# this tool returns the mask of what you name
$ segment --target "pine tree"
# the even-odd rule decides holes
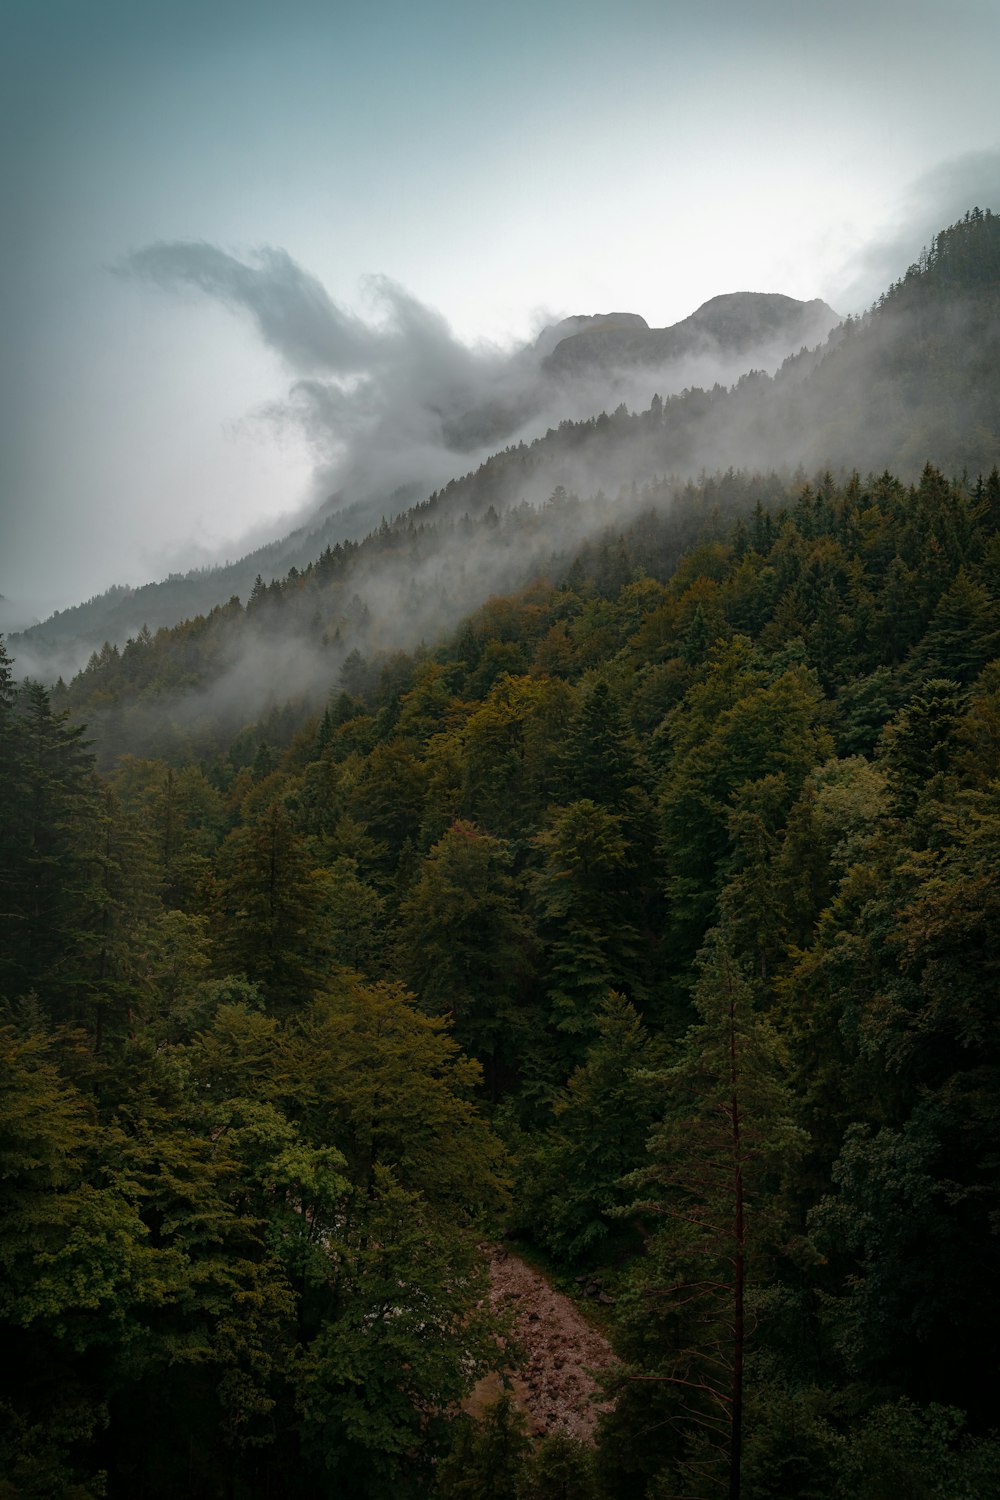
[[[317,922],[323,892],[301,837],[294,830],[284,806],[274,801],[250,824],[233,832],[220,854],[221,878],[218,897],[217,936],[224,972],[245,974],[252,982],[260,984],[274,1004],[281,1007],[305,1002],[315,985],[327,956],[325,938]]]
[[[80,728],[69,726],[66,713],[53,713],[46,690],[29,680],[19,688],[11,704],[9,682],[4,686],[5,706],[1,709],[7,757],[0,783],[0,909],[6,938],[0,950],[0,994],[13,998],[35,989],[52,1018],[88,1021],[88,990],[93,977],[92,960],[99,920],[98,850],[100,813],[92,759]]]
[[[629,1200],[621,1180],[642,1165],[646,1140],[656,1116],[660,1089],[653,1072],[656,1056],[647,1031],[634,1007],[619,994],[609,993],[596,1016],[597,1034],[582,1065],[574,1071],[554,1105],[554,1125],[544,1149],[544,1206],[538,1209],[536,1234],[555,1255],[570,1261],[607,1257],[609,1245],[635,1237],[616,1219],[615,1210]]]
[[[624,1317],[623,1351],[632,1362],[623,1386],[659,1385],[665,1388],[660,1410],[672,1441],[665,1456],[668,1469],[683,1478],[685,1495],[710,1496],[725,1488],[731,1500],[740,1498],[746,1363],[755,1290],[767,1273],[768,1252],[781,1232],[779,1186],[803,1140],[793,1121],[782,1048],[772,1024],[756,1008],[754,991],[720,930],[703,952],[695,1000],[699,1019],[684,1039],[675,1062],[659,1076],[668,1111],[649,1139],[650,1164],[633,1174],[633,1186],[645,1192],[626,1211],[661,1223],[636,1270]],[[634,1397],[621,1412],[627,1424]]]
[[[555,1029],[563,1077],[582,1060],[588,1043],[595,1036],[597,1011],[610,988],[634,995],[641,989],[638,933],[628,845],[623,830],[624,817],[586,798],[554,810],[547,826],[533,840],[544,861],[532,878],[539,933],[545,950],[549,1024]]]
[[[640,784],[641,778],[634,739],[606,681],[599,680],[584,694],[579,711],[567,737],[563,768],[563,777],[567,801],[589,800],[618,812],[624,811],[628,805],[630,791]]]
[[[530,970],[532,938],[529,922],[519,908],[508,846],[467,823],[457,821],[432,848],[410,893],[401,905],[397,953],[402,973],[418,994],[422,1007],[430,1014],[450,1016],[458,1042],[485,1065],[489,1090],[495,1098],[502,1073],[511,1067],[521,1027],[520,1004]]]

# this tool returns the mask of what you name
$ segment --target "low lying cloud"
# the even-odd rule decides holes
[[[296,370],[332,370],[346,375],[368,367],[379,344],[368,325],[334,304],[319,281],[297,265],[282,248],[264,247],[254,257],[256,264],[248,264],[206,242],[157,243],[132,253],[115,270],[151,282],[168,291],[196,290],[250,316],[264,342]]]
[[[116,270],[172,293],[203,294],[250,319],[263,342],[281,358],[295,378],[287,391],[257,415],[280,428],[293,427],[307,434],[316,458],[315,500],[330,509],[357,506],[360,529],[383,511],[398,510],[459,473],[467,472],[500,446],[534,436],[563,419],[589,416],[620,403],[645,407],[657,389],[664,396],[687,385],[734,381],[747,366],[747,355],[721,357],[718,348],[691,349],[684,360],[662,370],[647,366],[610,371],[553,372],[544,362],[555,340],[576,329],[570,324],[511,351],[489,343],[466,345],[455,337],[444,318],[387,277],[370,277],[365,285],[373,313],[368,320],[338,305],[318,280],[280,248],[264,247],[243,260],[209,243],[154,244],[129,255]],[[767,346],[752,363],[776,365],[790,349]]]
[[[279,248],[265,247],[244,261],[208,243],[159,243],[131,253],[115,270],[172,292],[201,293],[250,318],[262,340],[298,377],[284,396],[259,413],[268,423],[301,427],[315,448],[318,492],[339,492],[343,504],[388,496],[402,484],[437,485],[503,441],[538,409],[538,367],[490,344],[465,345],[454,336],[443,317],[386,277],[370,277],[365,285],[374,314],[369,321],[336,304],[319,281]]]
[[[994,148],[968,153],[939,163],[907,187],[885,231],[868,243],[846,271],[841,284],[832,293],[843,311],[857,313],[867,309],[892,282],[900,278],[939,231],[960,219],[966,212],[976,206],[996,210],[1000,205],[1000,149]]]

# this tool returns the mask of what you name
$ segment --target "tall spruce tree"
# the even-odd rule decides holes
[[[627,1429],[646,1386],[663,1387],[658,1406],[667,1443],[639,1458],[683,1486],[682,1493],[707,1499],[721,1491],[740,1500],[746,1372],[757,1292],[769,1273],[768,1257],[782,1233],[779,1188],[803,1140],[794,1123],[781,1043],[769,1019],[758,1010],[753,985],[733,955],[725,932],[717,931],[703,952],[694,1000],[699,1019],[681,1043],[675,1061],[659,1075],[667,1112],[649,1138],[650,1163],[633,1174],[632,1184],[642,1194],[624,1211],[657,1223],[645,1257],[636,1264],[622,1319],[622,1350],[629,1363],[620,1383],[621,1414],[610,1423]]]
[[[66,713],[54,713],[45,688],[28,680],[12,696],[9,679],[4,682],[2,716],[6,759],[0,783],[0,913],[4,926],[4,942],[0,951],[0,993],[10,999],[36,990],[51,1019],[94,1023],[89,1007],[100,906],[98,865],[100,810],[92,758],[80,728],[68,725]]]

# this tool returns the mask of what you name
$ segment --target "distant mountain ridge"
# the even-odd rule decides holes
[[[675,326],[653,329],[639,313],[617,312],[572,316],[548,327],[517,356],[525,371],[520,399],[505,406],[472,410],[446,433],[457,455],[488,445],[496,447],[546,407],[563,399],[569,382],[583,382],[589,415],[631,396],[635,377],[655,374],[663,394],[705,378],[701,367],[684,371],[684,360],[697,357],[728,364],[734,379],[742,370],[738,357],[746,355],[749,367],[774,366],[810,341],[819,343],[840,320],[834,311],[818,299],[808,303],[777,294],[739,293],[716,296]],[[332,495],[309,522],[232,562],[170,575],[164,580],[137,586],[121,584],[11,635],[12,642],[46,678],[72,674],[106,642],[121,644],[145,625],[154,630],[207,611],[234,595],[246,600],[259,574],[266,583],[312,561],[326,547],[345,540],[358,541],[385,517],[392,519],[426,496],[430,486],[417,480],[404,488],[349,504]],[[647,378],[644,401],[654,393]]]
[[[649,331],[649,324],[641,315],[627,312],[613,312],[604,314],[571,315],[552,325],[547,325],[538,336],[532,348],[534,352],[544,360],[549,357],[558,346],[572,338],[598,328],[631,328]]]
[[[865,488],[891,482],[919,508],[921,493],[943,487],[970,497],[1000,490],[1000,217],[978,211],[945,232],[863,318],[847,320],[821,348],[789,358],[775,376],[750,373],[730,388],[691,389],[632,412],[624,405],[583,421],[564,421],[532,443],[514,443],[358,541],[327,545],[304,569],[294,565],[282,581],[256,582],[245,604],[235,599],[154,636],[138,627],[123,649],[103,647],[56,701],[86,722],[108,765],[119,748],[183,758],[195,746],[224,748],[227,736],[268,716],[268,738],[288,735],[341,684],[350,695],[354,678],[392,670],[393,654],[440,640],[478,609],[505,609],[503,598],[537,579],[572,580],[576,560],[589,548],[610,586],[635,581],[626,563],[618,568],[616,539],[630,527],[659,529],[659,549],[677,554],[718,533],[718,523],[751,517],[755,505],[795,504],[796,493],[826,493],[838,473],[860,498],[848,525],[868,527]],[[947,537],[948,507],[939,507],[936,523]]]
[[[629,411],[625,403],[584,420],[564,420],[530,443],[516,441],[406,510],[383,501],[384,527],[370,504],[317,516],[315,524],[223,571],[137,590],[91,601],[73,649],[86,653],[154,622],[171,623],[151,606],[181,603],[188,614],[205,613],[234,593],[245,599],[252,575],[289,576],[283,591],[291,598],[301,593],[303,561],[321,560],[330,549],[341,603],[319,605],[320,632],[366,649],[355,622],[373,600],[368,614],[415,591],[426,600],[447,600],[448,611],[473,608],[476,600],[544,570],[578,538],[541,526],[534,541],[527,520],[504,557],[500,553],[495,522],[506,510],[541,509],[556,492],[606,498],[589,512],[588,526],[620,524],[634,495],[650,484],[664,498],[674,482],[730,469],[761,473],[854,469],[863,474],[891,470],[908,482],[930,461],[951,475],[987,473],[1000,462],[1000,216],[976,210],[944,231],[868,313],[834,328],[822,346],[789,356],[774,376],[748,372],[732,386],[694,387]],[[707,303],[693,318],[710,331],[721,326],[727,338],[730,313],[764,321],[783,307],[767,297],[737,294]],[[53,678],[51,622],[10,641],[21,670]],[[605,319],[572,320],[577,331],[554,346],[588,335],[645,338],[638,316],[617,314]],[[398,628],[424,634],[436,628],[430,608],[419,620],[413,607]],[[82,620],[58,616],[64,642]],[[324,586],[322,568],[306,592]],[[199,595],[197,605],[187,604],[187,589]],[[233,587],[240,568],[244,587]]]
[[[543,359],[548,370],[562,373],[598,369],[608,373],[628,366],[669,365],[693,354],[727,356],[780,349],[780,358],[822,342],[842,318],[820,298],[805,302],[777,293],[739,292],[715,296],[678,324],[653,329],[637,314],[620,313],[566,320],[556,328],[571,327]]]

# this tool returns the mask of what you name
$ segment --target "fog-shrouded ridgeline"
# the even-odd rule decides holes
[[[0,1495],[3,1500],[306,1500],[337,1493],[358,1500],[712,1500],[991,1500],[999,1492],[1000,1044],[995,991],[1000,952],[1000,476],[996,341],[999,219],[977,212],[943,234],[868,315],[780,371],[571,422],[506,449],[358,540],[346,539],[193,619],[102,648],[67,687],[18,681],[0,642],[0,1116],[5,1150],[0,1185]],[[521,1294],[522,1253],[593,1310],[612,1347],[595,1404],[572,1375],[596,1364],[565,1295],[548,1307]],[[831,453],[839,469],[793,469],[795,460]],[[513,1388],[490,1403],[501,1365]]]
[[[156,589],[110,600],[119,629],[129,617],[131,645],[96,627],[102,601],[93,601],[90,640],[108,637],[64,697],[111,754],[128,719],[128,744],[177,754],[206,735],[217,740],[293,698],[304,712],[322,705],[352,652],[367,657],[435,640],[491,594],[519,588],[538,573],[558,576],[587,537],[624,526],[644,509],[669,509],[692,477],[738,469],[744,479],[729,481],[730,508],[751,507],[762,491],[801,470],[890,471],[914,481],[928,460],[951,476],[987,474],[1000,460],[1000,217],[977,209],[941,233],[868,313],[834,328],[823,345],[788,356],[774,375],[750,370],[732,385],[692,386],[631,411],[626,403],[582,420],[566,418],[530,443],[518,440],[358,540],[333,515],[243,566],[242,586],[227,597],[227,574],[172,581],[179,591],[199,592],[188,624],[154,635]],[[716,298],[694,317],[717,338],[753,340],[781,312],[786,298]],[[580,341],[623,339],[630,349],[663,338],[632,317],[575,321],[564,337],[539,344],[539,365],[592,356],[559,354]],[[19,670],[36,670],[45,629],[11,641]],[[819,315],[815,304],[795,304],[797,321]]]
[[[639,315],[615,313],[568,320],[541,335],[548,343],[566,329],[545,359],[545,369],[568,376],[587,370],[604,372],[612,381],[624,379],[626,371],[652,369],[669,374],[673,368],[691,377],[700,363],[716,372],[735,358],[743,361],[743,367],[775,368],[791,351],[820,344],[842,319],[821,299],[804,302],[779,294],[743,292],[713,297],[687,318],[669,328],[651,329]],[[690,377],[684,384],[697,383]]]
[[[145,624],[153,630],[206,610],[235,594],[246,600],[259,572],[266,583],[312,561],[328,544],[359,539],[470,467],[488,459],[500,443],[530,441],[564,420],[580,420],[621,405],[643,410],[655,391],[665,396],[696,385],[730,384],[751,367],[774,371],[789,354],[821,341],[840,320],[826,304],[773,295],[743,293],[716,298],[674,327],[652,330],[638,313],[582,315],[545,327],[534,342],[509,354],[488,345],[470,349],[458,342],[438,316],[387,280],[374,287],[387,319],[373,326],[334,305],[322,287],[284,255],[272,251],[250,267],[208,245],[159,245],[133,255],[121,270],[164,288],[212,296],[252,319],[258,334],[298,376],[285,403],[273,403],[267,417],[278,425],[303,426],[320,460],[316,483],[327,493],[291,532],[224,564],[181,573],[136,588],[121,585],[29,628],[14,623],[24,669],[48,680],[73,675],[105,641],[121,646]]]

